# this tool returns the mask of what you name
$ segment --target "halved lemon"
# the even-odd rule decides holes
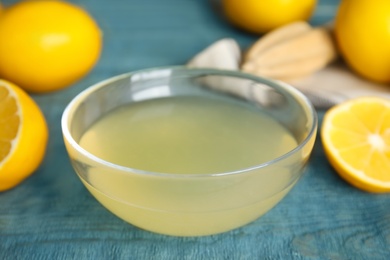
[[[17,86],[4,80],[0,80],[0,192],[12,188],[21,182],[35,171],[41,163],[44,157],[48,136],[48,131],[45,119],[40,109],[33,99]]]
[[[330,163],[342,178],[356,187],[369,192],[390,192],[390,99],[374,97],[360,97],[340,104],[327,111],[323,119],[323,123],[321,129],[321,137],[323,144],[325,153]]]

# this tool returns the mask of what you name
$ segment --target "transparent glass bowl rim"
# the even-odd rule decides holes
[[[298,152],[309,142],[316,133],[318,121],[316,111],[307,97],[295,88],[283,82],[252,75],[239,71],[205,68],[190,68],[183,66],[166,66],[133,71],[115,76],[99,82],[85,89],[75,96],[66,107],[61,118],[61,125],[64,138],[68,141],[71,146],[80,153],[91,160],[110,168],[133,174],[137,174],[153,176],[167,177],[194,178],[233,175],[256,170],[270,166],[289,157]],[[74,113],[78,107],[89,95],[94,93],[97,90],[109,86],[112,82],[141,73],[146,73],[160,70],[169,70],[174,72],[181,73],[189,77],[212,76],[222,76],[239,78],[251,80],[258,83],[267,85],[273,88],[286,90],[288,94],[292,96],[294,100],[300,99],[303,105],[307,107],[308,115],[311,119],[312,123],[307,135],[295,148],[284,154],[274,159],[253,166],[226,172],[190,174],[174,173],[156,172],[123,166],[102,159],[89,152],[80,146],[72,136],[69,127]]]

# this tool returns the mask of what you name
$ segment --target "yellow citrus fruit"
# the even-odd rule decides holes
[[[390,100],[376,97],[361,97],[345,102],[334,107],[326,112],[323,121],[321,129],[321,137],[323,144],[325,153],[330,163],[340,175],[340,176],[353,185],[363,190],[371,192],[390,192]]]
[[[390,82],[390,1],[386,0],[374,0],[370,1],[364,0],[343,0],[338,9],[335,22],[335,35],[341,53],[351,68],[364,77],[377,82]]]
[[[98,60],[101,51],[102,41],[100,29],[91,16],[84,10],[72,4],[54,0],[32,0],[20,2],[6,9],[0,17],[0,76],[31,92],[46,92],[61,89],[75,82],[88,73]]]
[[[44,157],[48,136],[48,131],[45,119],[40,109],[31,97],[26,94],[23,90],[11,83],[4,80],[0,80],[0,192],[14,187],[34,172],[40,164]]]
[[[297,21],[304,20],[308,20],[314,11],[317,0],[223,0],[223,10],[226,16],[231,23],[241,28],[253,33],[264,33],[286,24]]]

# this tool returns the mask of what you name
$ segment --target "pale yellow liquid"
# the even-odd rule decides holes
[[[297,143],[288,131],[274,120],[263,114],[239,105],[207,98],[191,97],[175,97],[137,103],[119,108],[104,117],[92,126],[81,138],[80,145],[93,154],[107,161],[132,168],[155,172],[185,174],[210,173],[218,173],[238,170],[260,164],[280,156],[296,147]]]
[[[91,169],[89,173],[87,187],[98,200],[116,215],[142,228],[165,234],[187,236],[219,233],[250,222],[274,206],[287,192],[293,184],[291,180],[291,172],[286,165],[265,170],[255,170],[241,176],[235,175],[214,178],[206,175],[211,174],[235,171],[255,166],[276,158],[295,148],[298,144],[291,134],[277,122],[263,113],[235,103],[202,97],[170,97],[136,103],[121,107],[103,117],[89,128],[82,137],[79,143],[84,149],[106,161],[135,169],[160,173],[173,173],[182,176],[189,174],[202,175],[195,180],[186,178],[171,178],[139,173],[135,174],[99,169]]]

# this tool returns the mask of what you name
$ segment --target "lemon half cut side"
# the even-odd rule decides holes
[[[390,192],[390,99],[375,97],[359,97],[338,105],[334,107],[325,113],[321,130],[321,137],[323,144],[325,153],[330,163],[341,177],[353,185],[365,191],[382,193],[386,192]]]
[[[28,177],[36,170],[43,160],[47,144],[48,136],[48,128],[43,114],[38,106],[33,99],[17,86],[5,80],[0,80],[0,192],[14,187]]]

